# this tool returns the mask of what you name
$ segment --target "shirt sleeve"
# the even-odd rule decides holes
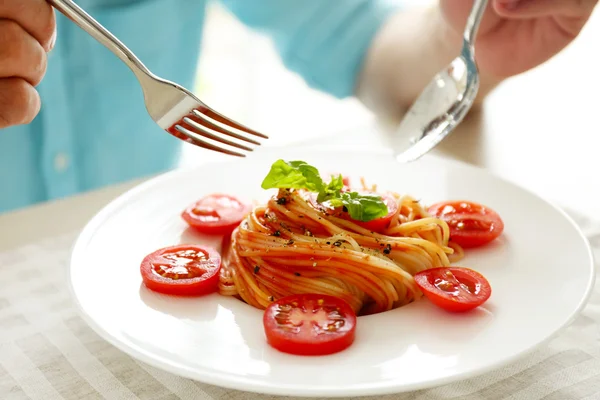
[[[267,34],[273,39],[275,46],[287,68],[301,75],[309,86],[342,98],[354,95],[356,81],[366,54],[374,37],[387,18],[392,12],[400,7],[399,1],[389,0],[221,0],[221,2],[245,24]]]

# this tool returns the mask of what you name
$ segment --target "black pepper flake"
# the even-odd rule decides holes
[[[334,246],[339,247],[341,246],[342,242],[338,240],[339,241],[335,241],[333,244]]]
[[[391,245],[389,244],[387,244],[384,249],[383,251],[384,255],[385,253],[386,255],[391,253]]]
[[[298,272],[295,272],[294,275],[299,277],[300,276],[302,275]]]
[[[281,197],[277,199],[277,204],[281,205],[285,205],[287,203],[287,199],[285,197]]]
[[[270,302],[274,301],[274,297],[273,296],[269,296],[269,301],[272,301]]]
[[[272,236],[278,237],[282,235],[281,234],[279,230],[275,230],[277,231],[273,232]]]
[[[258,265],[254,267],[254,274],[258,274],[259,270],[260,272],[260,268]]]
[[[299,215],[298,218],[304,218],[304,216],[303,215]]]
[[[291,239],[286,243],[289,245],[293,245],[294,244],[294,240],[292,239]]]
[[[328,241],[327,240],[326,244],[329,245],[332,243]]]

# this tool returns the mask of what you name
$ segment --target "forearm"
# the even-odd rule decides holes
[[[462,43],[461,35],[451,30],[444,20],[437,6],[400,11],[391,17],[376,36],[368,53],[359,78],[356,93],[358,98],[368,107],[376,113],[394,116],[400,114],[408,108],[435,74],[443,68],[459,54]],[[482,75],[482,79],[477,102],[479,103],[502,79]]]

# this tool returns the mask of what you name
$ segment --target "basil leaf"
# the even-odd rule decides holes
[[[337,176],[332,176],[330,181],[318,195],[317,202],[321,203],[330,199],[339,197],[340,192],[344,185],[343,182],[343,178],[341,174]]]
[[[281,188],[286,189],[304,189],[315,192],[319,192],[323,191],[323,182],[316,168],[302,161],[296,161],[286,162],[283,160],[277,160],[271,167],[270,171],[263,181],[261,185],[263,189]]]
[[[362,195],[356,192],[352,192],[348,193],[340,193],[340,202],[346,207],[351,218],[357,221],[366,222],[386,216],[388,213],[387,205],[382,201],[381,197],[374,195]]]

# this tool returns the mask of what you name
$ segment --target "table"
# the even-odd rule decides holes
[[[111,398],[169,399],[186,398],[217,399],[256,399],[265,397],[219,389],[178,378],[133,361],[99,339],[78,318],[70,303],[61,272],[66,268],[70,245],[83,225],[104,205],[120,194],[142,181],[138,180],[0,216],[0,280],[12,282],[0,291],[0,398],[73,399]],[[600,70],[600,52],[596,49],[600,35],[600,9],[580,37],[559,56],[541,67],[506,82],[489,96],[480,111],[472,114],[436,151],[439,155],[458,159],[487,169],[554,201],[572,212],[595,246],[600,249],[600,228],[593,221],[600,221],[600,129],[596,121],[599,111],[600,79],[596,76]],[[542,350],[511,366],[479,378],[448,387],[388,398],[399,399],[498,399],[503,398],[522,399],[600,399],[600,351],[597,347],[600,312],[600,292],[596,291],[585,311],[571,327]],[[388,127],[373,121],[346,132],[340,132],[320,140],[321,144],[343,142],[365,147],[384,146]],[[50,307],[58,307],[59,319],[52,319]],[[21,328],[30,334],[21,338]],[[34,283],[39,279],[45,283],[40,286]]]

